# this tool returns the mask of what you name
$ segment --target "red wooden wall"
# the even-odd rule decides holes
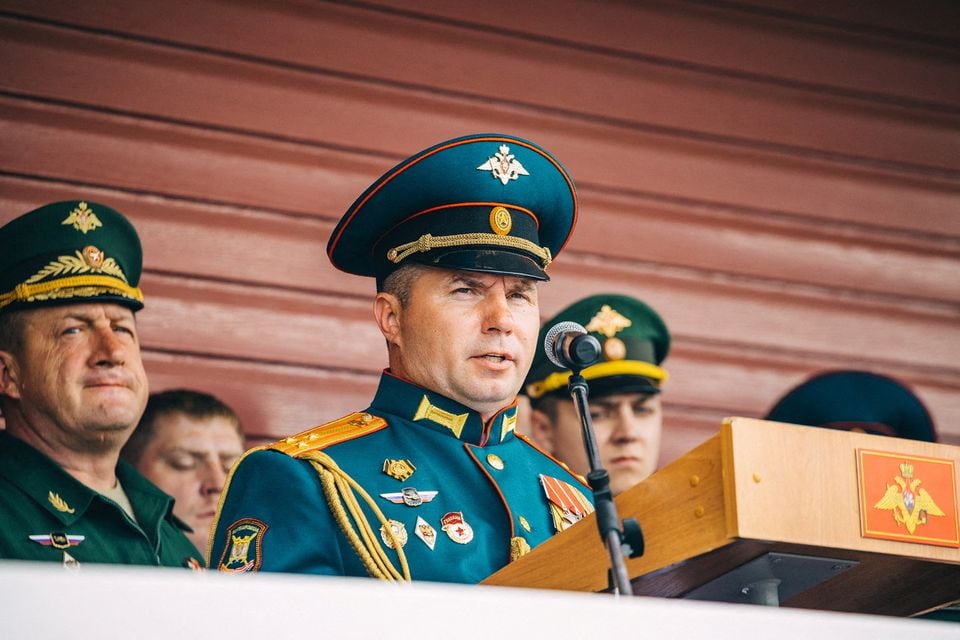
[[[560,156],[580,188],[582,216],[572,243],[552,268],[553,280],[540,294],[545,317],[582,295],[604,290],[634,294],[660,310],[675,336],[665,396],[667,461],[713,433],[724,415],[761,416],[779,395],[814,371],[841,366],[893,374],[910,384],[930,407],[944,441],[960,445],[960,11],[954,2],[878,0],[864,13],[862,3],[790,0],[603,2],[577,0],[368,2],[213,0],[0,0],[0,222],[50,200],[80,197],[112,204],[135,220],[145,244],[147,309],[139,316],[152,388],[187,385],[213,391],[238,408],[255,441],[294,432],[366,405],[385,360],[383,343],[371,320],[372,282],[334,271],[323,254],[327,236],[342,212],[375,177],[408,154],[446,138],[473,132],[502,131],[534,139]]]

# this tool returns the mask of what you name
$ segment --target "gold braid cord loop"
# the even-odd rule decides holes
[[[17,301],[25,301],[29,302],[52,299],[63,299],[75,297],[91,297],[103,294],[111,293],[142,302],[143,294],[139,288],[131,286],[119,279],[111,276],[97,275],[84,275],[71,277],[35,284],[24,283],[17,286],[14,290],[0,295],[0,308]]]
[[[310,451],[297,457],[309,461],[319,475],[326,499],[335,520],[371,577],[392,581],[411,581],[408,564],[403,549],[394,536],[386,518],[371,496],[352,478],[340,468],[330,456],[320,451]],[[357,495],[367,504],[383,527],[386,535],[391,538],[401,566],[399,572],[393,564],[364,514]]]
[[[551,251],[546,247],[541,247],[526,239],[512,236],[504,236],[488,233],[470,233],[445,236],[434,236],[430,234],[426,234],[414,241],[400,245],[388,251],[387,255],[388,259],[395,263],[399,263],[406,258],[415,253],[424,253],[434,249],[474,245],[487,245],[524,250],[538,257],[541,261],[541,267],[546,268],[552,260]]]

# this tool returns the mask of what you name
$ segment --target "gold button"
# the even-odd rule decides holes
[[[518,515],[518,520],[523,529],[530,533],[531,529],[531,528],[529,523],[524,516],[520,515],[519,517]]]
[[[497,454],[489,453],[486,458],[489,465],[495,469],[500,470],[504,469],[504,462]]]

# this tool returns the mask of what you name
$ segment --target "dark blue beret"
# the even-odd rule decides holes
[[[786,423],[850,430],[931,442],[936,442],[936,434],[932,418],[926,408],[917,396],[901,383],[889,377],[864,371],[833,371],[815,375],[786,393],[767,414],[766,419]]]

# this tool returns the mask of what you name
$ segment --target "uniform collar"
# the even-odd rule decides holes
[[[381,376],[379,386],[371,406],[374,413],[386,413],[399,416],[425,428],[457,438],[461,441],[482,446],[504,442],[513,438],[518,409],[516,401],[502,409],[485,424],[477,412],[457,402],[402,379],[385,370]]]
[[[0,473],[66,526],[70,526],[82,517],[95,498],[100,497],[99,493],[79,481],[62,469],[60,465],[28,444],[4,431],[0,431]],[[172,513],[173,500],[135,470],[132,466],[121,460],[117,467],[117,477],[134,506],[138,520],[149,522]]]

